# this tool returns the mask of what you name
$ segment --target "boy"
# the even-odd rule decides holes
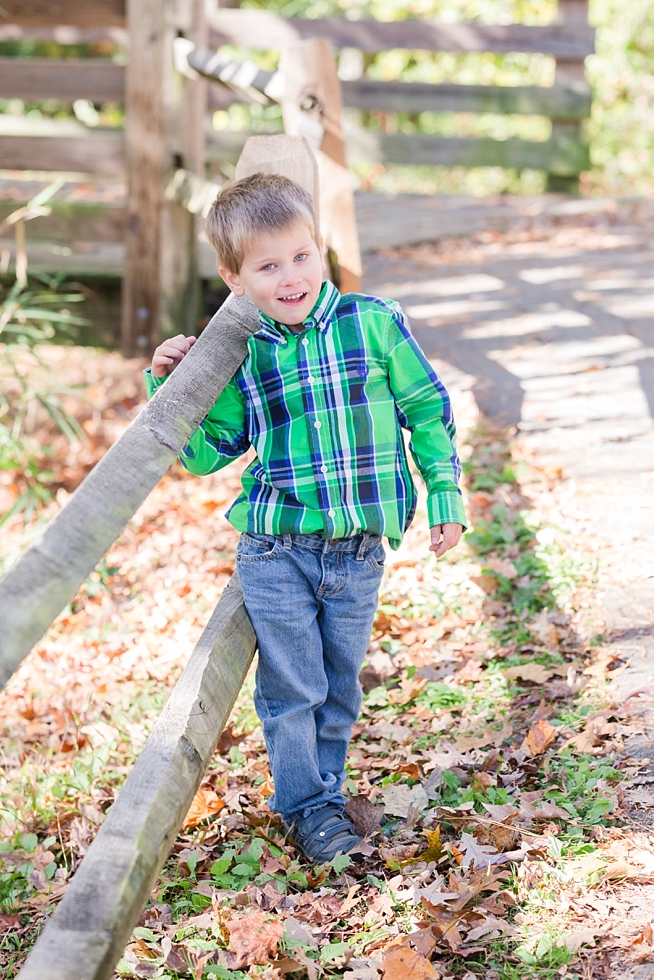
[[[384,562],[383,534],[396,550],[415,512],[416,494],[409,471],[400,426],[412,431],[411,450],[427,485],[432,549],[438,557],[457,544],[466,521],[457,484],[460,468],[454,445],[455,432],[447,393],[414,340],[401,310],[395,302],[354,294],[342,296],[331,282],[323,280],[323,252],[309,194],[282,176],[257,174],[224,187],[208,214],[206,231],[218,255],[219,273],[235,296],[248,295],[260,312],[260,330],[250,338],[247,358],[180,456],[185,468],[199,475],[214,472],[253,446],[257,456],[242,475],[243,490],[226,516],[242,534],[237,550],[237,566],[245,604],[259,643],[255,705],[263,727],[275,789],[270,801],[306,858],[324,863],[362,843],[343,811],[346,750],[362,699],[358,676],[369,642]],[[195,339],[179,335],[158,346],[146,379],[149,397],[187,352]]]

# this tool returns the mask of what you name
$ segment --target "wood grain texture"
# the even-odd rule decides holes
[[[72,102],[78,99],[87,99],[93,102],[124,101],[125,67],[100,59],[69,59],[0,57],[0,98],[5,99],[17,98],[32,101],[54,99],[64,102]]]
[[[119,176],[125,173],[125,150],[123,134],[121,130],[99,129],[73,132],[71,127],[53,121],[53,125],[48,127],[36,126],[20,134],[0,131],[0,167],[9,170],[34,170],[70,172]]]
[[[449,138],[399,134],[389,135],[360,130],[348,135],[348,163],[374,162],[433,166],[437,165],[470,167],[491,166],[520,169],[538,169],[561,175],[574,175],[589,167],[588,146],[580,140],[577,133],[554,134],[548,141],[530,141],[512,138],[502,141],[486,138]]]
[[[591,92],[588,84],[581,87],[506,86],[410,83],[397,81],[385,82],[364,78],[342,83],[344,106],[364,110],[376,109],[412,113],[427,111],[480,112],[534,114],[581,120],[589,116],[591,107]]]
[[[161,272],[162,222],[165,174],[173,165],[166,152],[166,108],[164,96],[164,73],[169,64],[167,48],[173,44],[166,16],[169,0],[130,0],[127,12],[127,26],[130,38],[130,53],[126,75],[126,117],[125,132],[127,179],[127,209],[126,258],[123,290],[122,341],[123,352],[128,356],[142,353],[148,346],[151,350],[158,343],[161,308],[160,282]]]
[[[128,45],[128,37],[125,28],[112,26],[93,28],[82,28],[64,24],[45,26],[26,27],[15,24],[8,24],[0,19],[0,41],[18,41],[22,40],[53,41],[59,44],[66,45],[89,43],[95,43],[99,41],[109,40],[124,47]]]
[[[48,922],[19,975],[19,980],[106,980],[110,977],[175,839],[247,673],[255,648],[255,635],[244,607],[238,577],[232,576],[183,673],[124,786],[52,918]]]
[[[63,25],[92,28],[125,25],[125,0],[2,0],[2,19],[4,23],[35,27]]]
[[[259,328],[258,315],[249,300],[230,298],[214,317],[186,358],[76,491],[69,502],[47,527],[42,535],[0,582],[0,686],[4,685],[18,665],[67,604],[188,441],[246,355],[248,337]]]
[[[289,134],[250,136],[246,141],[235,170],[235,179],[241,179],[257,172],[283,175],[294,181],[304,188],[312,197],[317,219],[320,223],[318,170],[316,159],[306,138],[302,136]]]
[[[512,52],[544,53],[563,58],[582,59],[594,52],[594,30],[585,24],[556,24],[542,27],[517,24],[505,25],[487,25],[476,22],[448,24],[425,20],[407,20],[388,22],[368,20],[351,21],[344,18],[308,19],[282,17],[270,11],[220,9],[209,6],[207,10],[211,42],[216,45],[231,44],[267,50],[284,47],[298,40],[325,36],[336,48],[355,47],[371,52],[400,48],[416,50],[507,53]]]

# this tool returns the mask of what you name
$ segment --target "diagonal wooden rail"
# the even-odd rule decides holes
[[[109,980],[174,841],[242,685],[254,653],[255,636],[244,607],[239,583],[235,575],[229,582],[182,675],[125,784],[52,918],[48,922],[19,975],[19,980]]]
[[[246,356],[248,338],[260,327],[256,310],[247,298],[231,298],[221,307],[182,363],[75,492],[70,501],[47,527],[42,535],[0,582],[0,687],[4,685],[17,667],[71,599],[180,452]]]

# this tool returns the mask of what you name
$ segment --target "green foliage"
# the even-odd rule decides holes
[[[82,396],[74,389],[60,385],[40,355],[38,345],[51,341],[56,333],[73,341],[76,327],[87,322],[71,314],[68,307],[83,300],[83,294],[75,290],[62,291],[62,277],[35,276],[28,282],[19,232],[26,220],[48,213],[47,202],[56,192],[62,182],[55,182],[5,220],[4,225],[15,226],[17,235],[17,267],[24,265],[13,284],[0,284],[0,345],[2,349],[3,371],[0,381],[0,471],[10,472],[15,494],[15,504],[0,518],[0,525],[21,511],[27,519],[51,499],[54,474],[51,468],[52,448],[36,435],[36,426],[39,415],[49,418],[70,443],[85,439],[84,433],[74,417],[67,411],[62,400],[65,395]]]

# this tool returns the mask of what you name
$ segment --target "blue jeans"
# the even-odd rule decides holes
[[[327,803],[344,803],[341,787],[345,778],[345,759],[352,728],[360,709],[362,696],[358,675],[369,644],[383,570],[384,550],[380,536],[364,534],[327,542],[317,534],[271,535],[243,533],[237,549],[237,568],[247,610],[258,640],[259,654],[254,701],[263,728],[275,789],[270,804],[289,824],[295,815],[304,815]]]

